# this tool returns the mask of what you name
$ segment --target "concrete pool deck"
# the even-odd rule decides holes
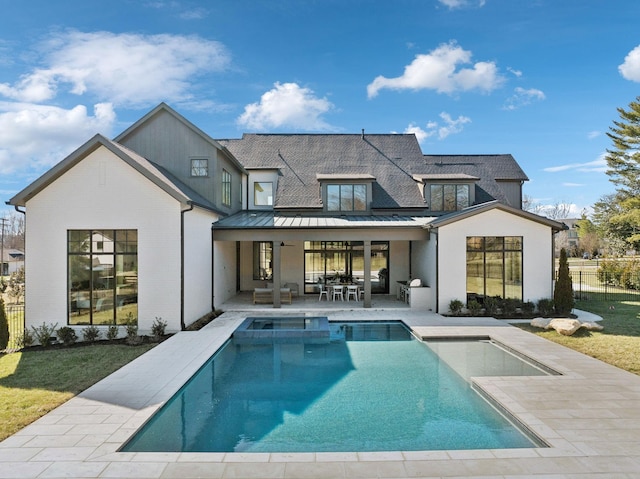
[[[166,400],[170,398],[225,341],[249,313],[229,311],[198,332],[181,332],[4,441],[0,443],[0,478],[350,478],[434,478],[438,477],[549,478],[640,478],[640,376],[626,372],[518,329],[504,322],[488,318],[446,318],[436,314],[406,310],[326,311],[331,321],[376,320],[402,320],[422,337],[488,336],[562,373],[558,376],[475,378],[476,384],[549,445],[545,448],[445,451],[425,451],[358,453],[149,453],[116,452],[122,445]],[[281,315],[286,312],[269,310],[264,315]]]

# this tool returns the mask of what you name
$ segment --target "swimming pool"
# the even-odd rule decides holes
[[[518,428],[476,392],[465,379],[428,345],[416,339],[401,322],[370,323],[330,323],[330,340],[323,342],[274,342],[270,344],[228,341],[197,373],[121,450],[128,451],[254,452],[387,451],[517,448],[540,447],[542,443]],[[464,355],[472,365],[478,363],[478,354],[467,351]],[[533,365],[527,365],[525,374],[547,374]],[[482,348],[495,348],[491,343],[484,341]],[[437,346],[447,350],[453,343]],[[508,351],[501,350],[498,354],[511,356]]]

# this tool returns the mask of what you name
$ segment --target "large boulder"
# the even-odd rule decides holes
[[[563,318],[553,318],[549,324],[550,328],[554,329],[560,334],[569,336],[572,335],[582,326],[581,322],[575,319]]]
[[[538,317],[531,320],[531,326],[543,329],[550,329],[549,324],[551,320],[550,318],[546,318]]]

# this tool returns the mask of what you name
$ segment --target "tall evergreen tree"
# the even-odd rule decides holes
[[[570,313],[574,306],[574,300],[572,284],[572,280],[569,269],[566,251],[563,247],[560,252],[558,276],[556,282],[554,290],[554,306],[557,313],[562,315],[566,315]]]
[[[620,121],[613,121],[614,125],[607,134],[612,141],[614,148],[607,151],[606,159],[608,167],[607,174],[611,177],[611,181],[619,187],[619,191],[627,196],[638,196],[640,192],[640,96],[634,101],[630,102],[628,111],[622,108],[617,109],[620,117]]]
[[[9,336],[8,321],[6,316],[4,300],[0,295],[0,351],[6,349],[8,345],[9,340]]]
[[[636,97],[636,101],[631,102],[628,109],[618,108],[620,119],[614,122],[607,134],[613,143],[613,147],[607,150],[606,160],[608,167],[606,174],[610,176],[611,182],[617,186],[616,193],[602,198],[594,207],[597,213],[603,217],[599,220],[595,219],[597,226],[605,231],[605,235],[615,240],[621,240],[628,246],[636,248],[640,247],[640,97]]]

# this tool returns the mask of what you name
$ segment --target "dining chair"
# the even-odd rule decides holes
[[[333,301],[337,300],[335,299],[337,298],[343,301],[344,301],[344,292],[343,294],[344,286],[342,285],[334,285],[332,288],[333,291],[332,296]]]
[[[356,301],[358,301],[358,286],[356,285],[348,285],[347,288],[347,300],[348,302],[351,296]]]
[[[318,301],[321,301],[323,296],[324,295],[328,302],[328,289],[326,285],[324,284],[320,284],[319,286],[320,290],[319,297]]]

